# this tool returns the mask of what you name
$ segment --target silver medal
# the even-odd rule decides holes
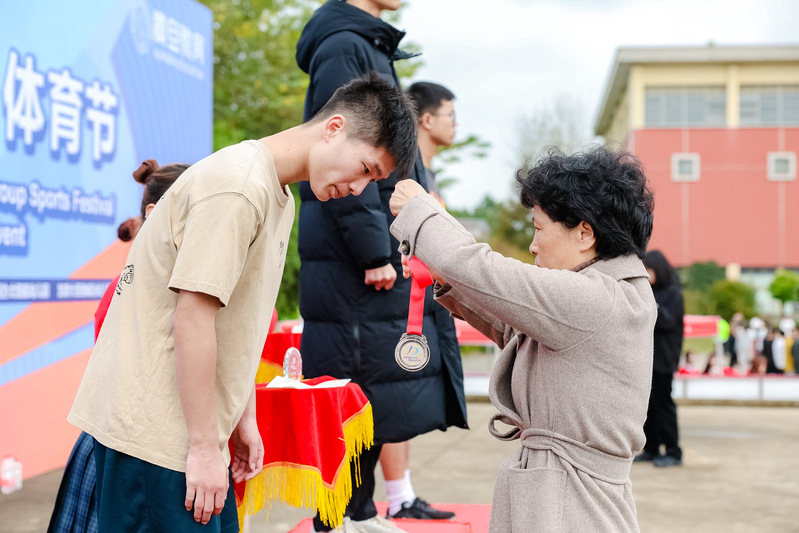
[[[404,333],[398,343],[395,349],[395,358],[398,365],[406,371],[415,372],[424,368],[428,363],[430,359],[430,350],[425,336],[423,335]]]

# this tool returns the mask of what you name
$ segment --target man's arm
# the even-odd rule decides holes
[[[221,305],[217,298],[203,293],[180,290],[173,318],[177,383],[189,437],[189,447],[186,465],[186,489],[185,508],[190,511],[193,507],[195,520],[206,524],[212,515],[221,513],[228,490],[228,469],[219,446],[219,437],[215,404],[215,391],[217,348],[215,321]]]

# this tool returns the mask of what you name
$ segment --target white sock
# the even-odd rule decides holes
[[[400,510],[404,502],[412,503],[417,498],[413,489],[410,477],[410,471],[406,469],[402,479],[390,481],[386,481],[386,489],[389,502],[389,506],[388,511],[389,515],[394,515]]]

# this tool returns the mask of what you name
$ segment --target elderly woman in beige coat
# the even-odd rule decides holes
[[[520,447],[501,465],[495,486],[490,526],[491,533],[524,532],[639,532],[629,473],[632,461],[645,442],[643,430],[650,391],[656,306],[642,259],[652,228],[653,197],[640,165],[634,157],[600,148],[570,156],[551,151],[528,174],[518,176],[523,206],[532,209],[535,234],[529,250],[535,257],[535,266],[502,256],[476,240],[415,182],[400,181],[390,202],[397,217],[390,230],[400,243],[403,254],[420,258],[436,278],[436,300],[484,333],[502,348],[490,380],[490,399],[498,411],[488,429],[498,440],[520,440]],[[498,421],[506,425],[504,431],[495,426]]]

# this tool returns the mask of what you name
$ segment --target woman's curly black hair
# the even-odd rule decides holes
[[[556,148],[550,148],[526,175],[522,169],[517,174],[521,203],[530,210],[536,205],[545,212],[550,219],[572,229],[584,220],[592,227],[596,240],[596,248],[599,258],[606,259],[629,254],[634,254],[643,259],[652,230],[654,200],[641,164],[634,155],[626,153],[615,153],[602,145],[586,151],[567,156]]]

